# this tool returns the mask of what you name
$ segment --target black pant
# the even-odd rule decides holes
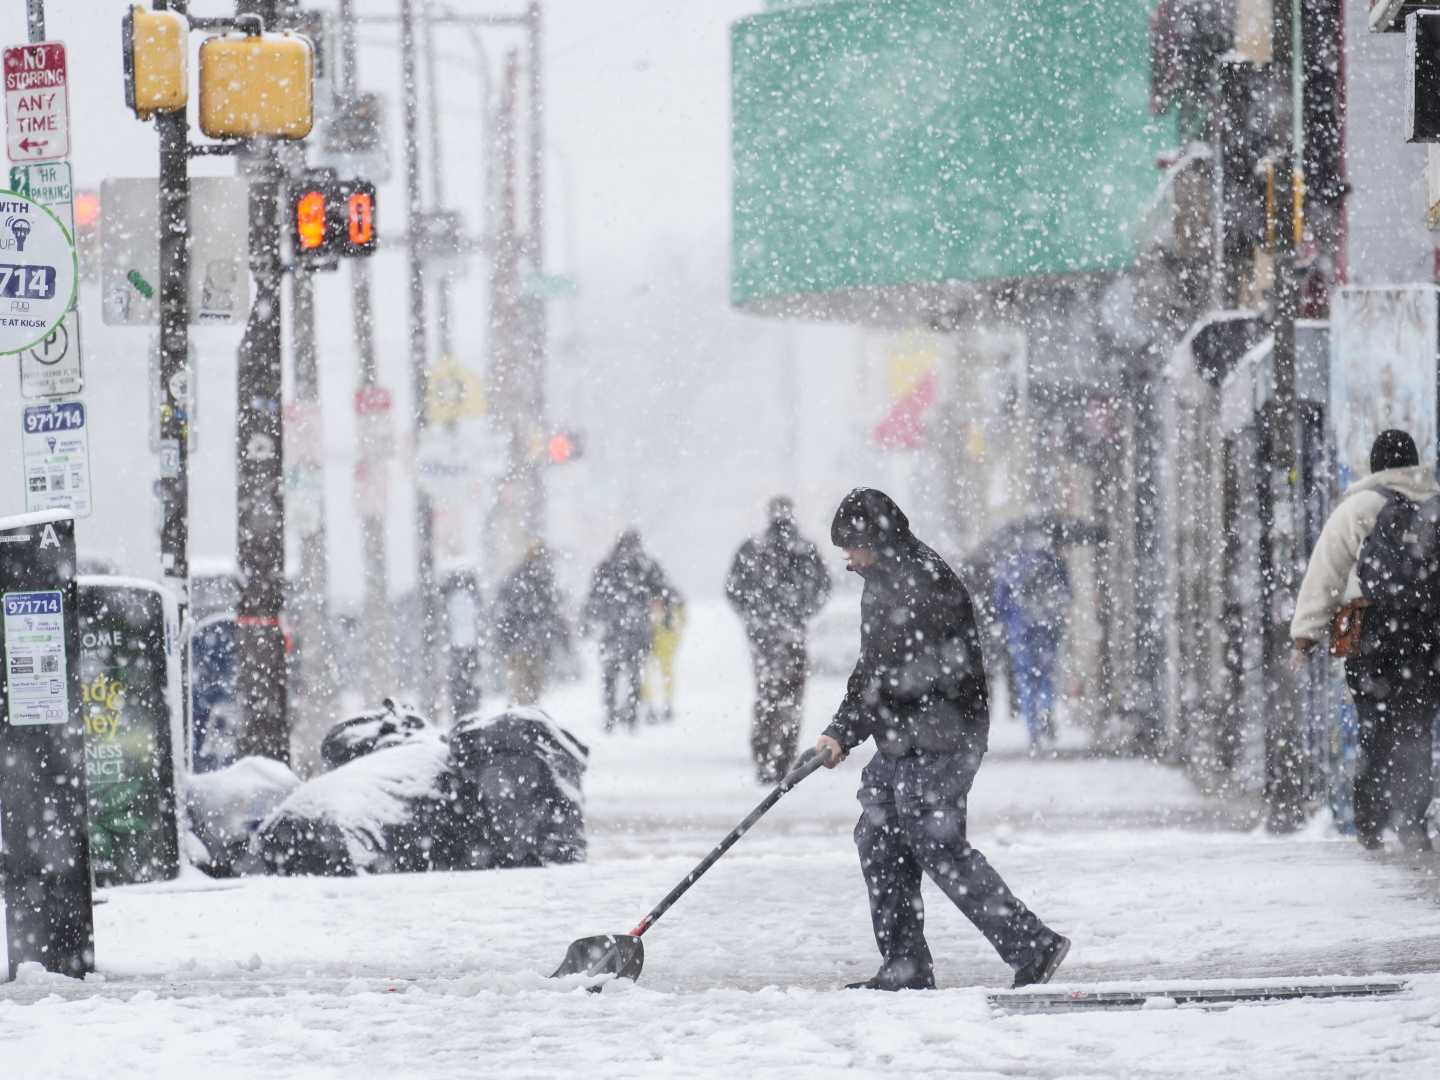
[[[638,717],[638,702],[641,686],[641,671],[646,651],[621,644],[602,644],[601,655],[605,715],[604,728],[608,732],[618,725],[623,725],[634,731]]]
[[[1425,815],[1434,793],[1432,761],[1433,728],[1440,700],[1440,681],[1415,665],[1372,661],[1350,662],[1346,666],[1346,673],[1359,718],[1360,766],[1354,784],[1355,825],[1359,839],[1368,845],[1378,844],[1382,830],[1392,823],[1406,848],[1429,848]]]
[[[787,639],[763,641],[751,640],[751,649],[756,688],[751,738],[752,755],[761,781],[777,781],[786,774],[796,753],[807,674],[807,655],[804,641]]]
[[[966,837],[967,798],[982,757],[974,753],[919,753],[894,759],[878,752],[862,773],[862,786],[858,794],[863,809],[854,834],[868,888],[874,934],[883,960],[882,973],[902,981],[933,979],[933,962],[924,934],[924,912],[921,891],[922,872],[929,876],[1011,966],[1018,969],[1057,937],[1010,890],[982,854],[968,844]]]

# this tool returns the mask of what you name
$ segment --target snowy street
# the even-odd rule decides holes
[[[1000,1015],[984,994],[1008,986],[1009,973],[964,919],[927,884],[928,929],[941,990],[893,995],[843,991],[876,966],[865,897],[850,837],[862,751],[834,773],[821,772],[796,789],[649,932],[643,976],[595,995],[546,979],[575,936],[628,930],[760,797],[744,745],[749,673],[742,637],[727,611],[699,608],[680,656],[680,716],[674,725],[607,737],[600,733],[593,672],[546,703],[594,747],[587,788],[592,858],[581,867],[364,878],[212,881],[195,874],[168,885],[110,889],[97,912],[98,975],[83,982],[36,974],[0,988],[0,1076],[30,1079],[96,1075],[322,1077],[830,1075],[1106,1076],[1432,1076],[1440,1044],[1440,975],[1416,975],[1409,991],[1394,998],[1074,1015]],[[972,798],[972,838],[1025,900],[1076,942],[1053,987],[1115,983],[1420,972],[1440,962],[1440,915],[1432,879],[1397,857],[1376,859],[1320,831],[1278,841],[1226,821],[1175,771],[1131,760],[1028,761],[1017,725],[1001,718]],[[806,735],[819,730],[842,690],[837,678],[812,682]]]

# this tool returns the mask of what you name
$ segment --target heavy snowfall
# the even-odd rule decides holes
[[[0,188],[0,565],[0,1078],[125,1077],[1434,1077],[1440,1062],[1440,0],[612,0],[12,0],[0,14],[9,182]]]

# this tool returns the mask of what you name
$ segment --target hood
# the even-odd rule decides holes
[[[909,537],[909,521],[892,498],[877,489],[855,488],[847,494],[836,511],[831,528],[831,542],[839,548],[863,548],[882,551]]]
[[[1417,503],[1422,502],[1440,493],[1440,486],[1431,467],[1423,464],[1418,466],[1410,466],[1382,470],[1371,474],[1352,483],[1345,492],[1346,499],[1360,492],[1389,488]]]

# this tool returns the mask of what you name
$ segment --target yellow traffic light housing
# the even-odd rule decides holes
[[[200,79],[200,128],[211,138],[268,136],[289,139],[305,139],[314,125],[314,49],[306,38],[291,34],[264,33],[256,35],[229,34],[206,39],[199,51]]]
[[[143,120],[157,112],[183,111],[188,105],[188,25],[183,15],[170,11],[149,11],[136,4],[122,19],[123,59],[127,105]]]

